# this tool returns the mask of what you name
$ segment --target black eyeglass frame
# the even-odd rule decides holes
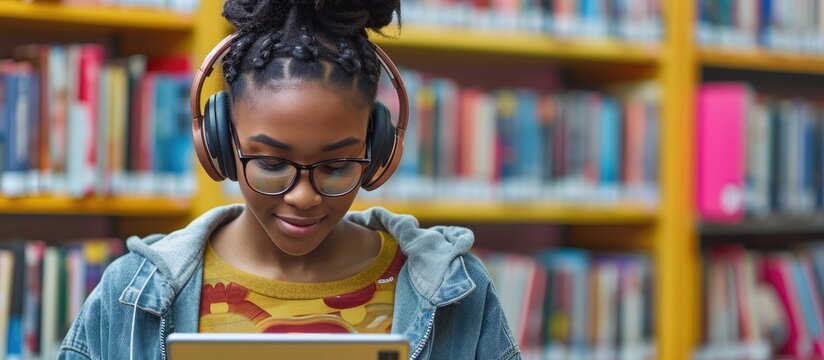
[[[340,197],[349,194],[362,184],[366,168],[371,162],[371,150],[368,140],[366,146],[366,158],[340,158],[330,159],[307,165],[297,163],[288,159],[272,156],[247,156],[243,154],[240,148],[239,141],[233,123],[230,122],[229,129],[232,135],[237,155],[241,162],[245,181],[250,189],[260,194],[270,196],[279,196],[291,191],[300,179],[303,170],[309,171],[309,178],[311,186],[316,193],[326,197]],[[290,184],[282,191],[274,193],[270,193],[258,190],[249,183],[246,169],[249,161],[258,159],[270,159],[282,162],[288,164],[297,169],[297,170]],[[349,161],[361,164],[361,173],[355,186],[345,192],[338,194],[327,194],[321,191],[315,183],[314,176],[314,169],[329,163],[342,161]]]

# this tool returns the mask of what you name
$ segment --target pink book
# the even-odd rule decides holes
[[[698,211],[703,219],[718,222],[736,222],[742,218],[744,209],[743,168],[744,154],[743,129],[751,92],[747,85],[742,83],[710,83],[701,86],[697,99],[697,155],[696,159],[697,165],[696,193]]]

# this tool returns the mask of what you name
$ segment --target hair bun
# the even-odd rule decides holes
[[[315,8],[317,12],[318,19],[321,24],[329,30],[343,36],[350,36],[365,29],[370,29],[380,31],[384,27],[391,23],[394,13],[397,11],[400,17],[400,0],[333,0],[327,1],[321,0],[317,0]],[[310,0],[302,0],[302,2],[314,2]]]
[[[310,18],[315,17],[319,25],[336,34],[344,36],[351,36],[365,29],[379,30],[391,23],[395,11],[400,12],[400,0],[226,0],[222,15],[239,30],[281,29],[286,23],[291,11],[295,10],[301,15]]]
[[[301,4],[309,1],[301,0],[226,0],[224,4],[222,16],[226,19],[239,30],[249,30],[271,28],[281,28],[285,23],[288,17],[290,11],[296,4]]]

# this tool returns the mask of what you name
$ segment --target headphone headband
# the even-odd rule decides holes
[[[203,116],[201,104],[201,99],[202,89],[205,82],[206,78],[210,76],[216,63],[226,52],[231,45],[236,35],[230,34],[220,41],[208,54],[194,76],[193,80],[193,84],[190,91],[190,110],[193,121],[197,121],[202,120]],[[389,56],[385,53],[383,49],[373,42],[369,41],[378,56],[379,61],[389,77],[397,93],[400,106],[399,107],[398,122],[396,126],[402,135],[406,130],[408,119],[408,96],[403,81],[397,68]]]
[[[190,94],[190,109],[192,116],[192,126],[194,146],[198,159],[207,174],[215,181],[222,181],[226,176],[220,166],[221,160],[210,151],[208,141],[216,141],[209,138],[203,130],[204,118],[201,102],[202,89],[206,79],[213,71],[215,64],[227,52],[236,36],[232,33],[220,41],[208,54],[194,76]],[[409,106],[407,93],[398,69],[386,53],[376,44],[368,40],[371,44],[380,63],[389,77],[396,91],[398,97],[399,109],[397,125],[395,125],[394,138],[385,161],[380,161],[372,165],[376,167],[370,174],[375,174],[365,179],[362,185],[366,190],[372,190],[382,185],[393,174],[399,163],[403,150],[403,141],[408,121]]]

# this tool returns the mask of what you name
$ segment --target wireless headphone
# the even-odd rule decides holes
[[[211,75],[215,64],[226,52],[231,45],[235,35],[229,35],[218,43],[208,54],[194,76],[190,94],[190,108],[193,120],[192,127],[195,152],[201,165],[209,176],[216,181],[227,179],[237,182],[237,173],[235,161],[235,152],[232,147],[230,102],[227,94],[222,91],[212,95],[206,103],[205,114],[201,112],[201,92],[206,78]],[[367,139],[371,153],[371,161],[363,175],[361,186],[368,191],[378,188],[389,179],[396,169],[401,158],[403,150],[403,142],[408,120],[408,97],[399,72],[389,56],[378,46],[370,41],[381,64],[386,71],[398,95],[399,105],[398,123],[395,127],[391,121],[391,115],[386,106],[379,101],[375,101],[369,120]]]

